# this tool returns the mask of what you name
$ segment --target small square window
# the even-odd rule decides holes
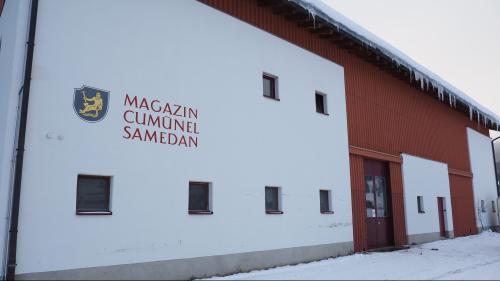
[[[320,212],[323,214],[333,214],[333,212],[331,206],[331,192],[328,190],[320,190]]]
[[[486,211],[485,201],[483,200],[480,201],[481,207],[481,212],[485,213]]]
[[[418,196],[417,199],[418,209],[418,213],[425,213],[424,204],[424,200],[423,196]]]
[[[325,94],[318,92],[315,93],[316,112],[321,114],[328,115],[327,106],[327,98]]]
[[[110,177],[96,176],[79,175],[77,182],[77,194],[76,213],[79,215],[111,215],[110,206],[110,185],[111,179]]]
[[[278,95],[278,78],[275,76],[268,74],[263,74],[263,93],[264,97],[270,98],[272,99],[279,100]]]
[[[211,192],[210,183],[204,182],[189,182],[189,201],[188,210],[189,214],[212,214],[210,201],[211,199]]]
[[[265,203],[266,213],[269,214],[283,214],[281,207],[280,196],[281,198],[281,189],[278,187],[265,187]]]

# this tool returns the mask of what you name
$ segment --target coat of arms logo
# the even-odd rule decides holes
[[[74,94],[74,101],[73,105],[76,113],[80,118],[88,122],[98,122],[104,119],[108,110],[109,98],[110,92],[105,90],[95,88],[84,85],[80,88],[75,89]]]

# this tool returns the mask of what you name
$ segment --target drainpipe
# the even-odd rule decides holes
[[[498,138],[493,139],[491,143],[492,143],[493,156],[495,172],[496,180],[497,193],[500,198],[500,188],[498,171],[497,162],[495,151],[495,141],[499,140],[500,138],[500,137],[496,137]]]
[[[26,56],[23,89],[23,94],[21,104],[18,138],[14,177],[14,182],[13,186],[11,210],[8,250],[6,277],[7,280],[14,280],[16,267],[17,238],[19,217],[22,176],[23,162],[24,158],[25,140],[29,98],[34,48],[38,5],[38,0],[31,0],[31,7]]]
[[[492,143],[493,155],[494,165],[496,180],[497,192],[499,199],[498,197],[496,201],[497,221],[497,226],[500,226],[500,209],[499,211],[500,203],[500,186],[499,177],[500,179],[498,172],[497,162],[495,150],[495,141],[499,140],[500,138],[500,137],[496,137],[498,138],[493,139],[491,143]]]

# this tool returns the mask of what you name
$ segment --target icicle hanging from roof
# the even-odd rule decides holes
[[[443,92],[446,92],[453,97],[453,103],[456,109],[457,99],[469,107],[470,115],[472,116],[473,107],[477,111],[478,115],[491,120],[495,120],[498,125],[500,118],[497,114],[490,111],[434,73],[416,62],[408,56],[398,50],[391,45],[352,21],[326,4],[321,0],[287,0],[300,6],[304,9],[314,18],[319,17],[335,27],[338,31],[342,30],[360,41],[364,45],[373,48],[389,58],[399,66],[403,66],[415,75],[415,80],[420,81],[420,86],[422,90],[429,88],[429,84],[438,89],[438,95],[440,100],[444,100],[444,96]]]

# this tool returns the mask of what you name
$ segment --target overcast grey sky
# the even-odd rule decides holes
[[[443,78],[496,113],[500,115],[500,0],[420,0],[416,1],[402,0],[323,0],[331,5],[335,9],[408,55],[418,62]]]

